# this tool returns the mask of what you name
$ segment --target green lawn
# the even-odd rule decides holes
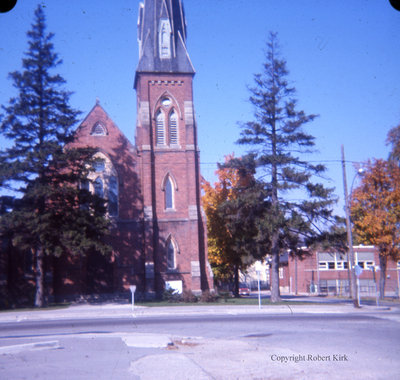
[[[180,302],[160,301],[156,301],[138,302],[134,304],[141,306],[152,307],[175,306],[193,306],[200,305],[198,306],[213,305],[219,306],[240,305],[258,305],[258,298],[250,298],[245,297],[241,298],[228,298],[226,299],[220,298],[214,302]],[[310,304],[309,302],[283,301],[276,303],[271,303],[269,299],[262,299],[262,305],[291,305]]]

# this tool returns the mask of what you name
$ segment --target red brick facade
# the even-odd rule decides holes
[[[118,210],[116,215],[109,215],[113,222],[110,240],[114,252],[111,262],[104,261],[96,270],[102,274],[102,286],[93,288],[83,279],[94,275],[89,267],[91,263],[89,259],[79,265],[80,271],[76,272],[77,263],[63,263],[64,268],[69,267],[68,271],[58,270],[58,288],[61,293],[93,291],[120,292],[129,290],[129,285],[136,285],[140,293],[161,293],[168,282],[181,283],[182,289],[198,292],[212,288],[212,274],[206,258],[207,241],[204,216],[200,204],[200,185],[199,154],[196,138],[196,127],[192,99],[192,75],[153,75],[139,75],[136,82],[138,101],[138,113],[136,135],[136,146],[132,145],[109,117],[102,107],[97,103],[76,131],[74,143],[70,147],[87,146],[96,147],[106,165],[92,175],[92,191],[99,175],[103,181],[103,190],[106,200],[109,186],[108,180],[112,176],[117,179]],[[167,116],[173,112],[177,115],[176,126],[177,133],[172,145],[167,139],[163,145],[156,142],[156,114],[161,111]],[[172,205],[166,205],[166,180],[172,184]],[[168,246],[173,248],[173,265],[167,266]],[[80,277],[81,281],[73,280],[72,272]],[[169,132],[169,125],[165,121],[165,135]]]
[[[281,281],[281,288],[284,292],[292,294],[319,294],[342,295],[348,295],[349,291],[349,273],[347,265],[347,256],[333,252],[314,252],[310,255],[302,259],[289,257],[288,263],[285,267],[284,277]],[[374,246],[355,246],[354,251],[356,259],[363,270],[359,278],[360,292],[361,296],[368,296],[375,297],[376,292],[373,267],[375,267],[375,275],[376,283],[379,284],[380,273],[379,262],[379,252]],[[399,294],[399,273],[400,267],[397,262],[388,259],[387,263],[385,291],[385,296],[394,296]]]
[[[210,288],[210,271],[207,267],[205,226],[200,204],[200,184],[199,155],[196,138],[196,128],[192,98],[192,75],[172,74],[137,74],[136,85],[138,100],[138,121],[136,133],[136,143],[142,175],[143,202],[145,225],[145,254],[147,266],[154,267],[154,277],[149,284],[157,290],[163,289],[163,281],[183,281],[184,288],[196,291]],[[167,268],[165,257],[166,246],[172,238],[174,245],[176,262],[172,268]],[[164,142],[157,141],[157,116],[161,113],[164,119]],[[173,112],[176,116],[177,135],[171,143],[169,118]],[[166,181],[172,183],[172,205],[166,205]]]
[[[77,263],[63,263],[63,267],[79,275],[80,280],[68,284],[71,291],[102,292],[118,292],[127,291],[130,285],[136,285],[139,292],[161,294],[166,287],[197,292],[212,289],[212,272],[207,260],[207,242],[204,213],[201,209],[199,152],[193,102],[193,78],[195,73],[186,49],[186,25],[182,1],[146,0],[139,8],[139,61],[135,78],[135,87],[137,94],[137,120],[135,145],[131,144],[98,103],[95,106],[77,130],[73,146],[89,146],[99,148],[96,156],[102,162],[91,176],[91,190],[102,195],[108,200],[109,216],[113,223],[110,240],[114,253],[111,261],[90,257],[76,271]],[[69,277],[66,270],[58,272],[58,288],[64,292]]]

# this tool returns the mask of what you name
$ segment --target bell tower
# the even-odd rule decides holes
[[[145,238],[144,246],[146,282],[146,291],[160,294],[165,287],[199,292],[212,288],[212,276],[207,257],[207,245],[205,217],[201,207],[199,154],[193,98],[193,80],[195,72],[186,48],[186,22],[182,0],[145,0],[139,6],[138,29],[139,61],[136,71],[134,87],[137,93],[137,110],[136,143],[140,162]]]

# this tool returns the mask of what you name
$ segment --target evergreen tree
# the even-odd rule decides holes
[[[10,99],[8,106],[2,106],[3,114],[0,120],[0,132],[14,144],[10,147],[0,152],[0,186],[17,191],[19,198],[15,200],[12,210],[2,217],[2,229],[12,231],[13,244],[24,249],[28,249],[32,252],[36,266],[36,294],[35,305],[41,307],[44,303],[44,282],[43,264],[45,255],[84,254],[92,249],[105,253],[110,250],[102,240],[108,228],[108,222],[104,217],[105,209],[103,200],[90,194],[87,190],[79,188],[78,184],[83,182],[91,168],[91,158],[95,152],[91,149],[67,149],[79,112],[71,108],[69,104],[70,93],[64,89],[65,81],[60,75],[51,73],[61,62],[54,50],[52,42],[53,34],[47,33],[44,12],[39,4],[35,12],[35,20],[28,34],[29,48],[22,62],[23,70],[9,73],[14,86],[18,91],[18,95]]]
[[[391,145],[391,151],[389,156],[389,160],[394,161],[398,163],[400,162],[400,125],[397,126],[392,128],[389,132],[387,136],[387,140],[386,141],[387,145]]]
[[[332,206],[336,201],[333,196],[333,189],[327,189],[321,184],[314,181],[315,176],[322,176],[325,170],[324,166],[319,164],[315,165],[301,157],[314,151],[315,139],[303,130],[304,125],[314,120],[317,115],[309,115],[296,109],[295,89],[289,86],[287,79],[288,73],[285,61],[281,57],[276,33],[271,33],[267,45],[266,58],[262,73],[254,75],[255,86],[250,89],[250,101],[254,107],[254,120],[243,124],[241,134],[238,143],[250,147],[250,153],[255,157],[258,176],[263,182],[269,201],[264,204],[268,207],[268,218],[258,221],[259,235],[264,237],[264,254],[270,255],[271,273],[271,301],[276,302],[280,300],[279,285],[279,256],[288,251],[294,254],[303,254],[301,247],[310,244],[319,239],[324,228],[332,219]],[[303,193],[300,200],[299,190]]]

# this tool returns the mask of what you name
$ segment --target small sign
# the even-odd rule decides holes
[[[182,294],[183,292],[183,283],[181,280],[178,280],[174,281],[166,281],[165,285],[167,285],[164,287],[168,290],[173,290],[173,294]]]
[[[362,266],[357,265],[356,264],[354,268],[355,274],[358,277],[362,274],[363,270],[361,267]]]
[[[256,272],[261,272],[262,270],[262,262],[260,261],[256,261],[255,264],[255,268]]]

